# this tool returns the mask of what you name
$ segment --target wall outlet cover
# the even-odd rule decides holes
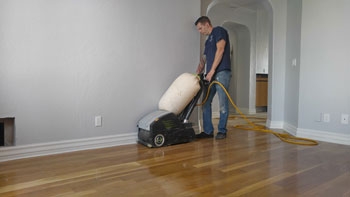
[[[341,123],[344,124],[348,124],[349,122],[349,114],[341,114]]]
[[[101,127],[102,125],[102,116],[95,116],[95,127]]]

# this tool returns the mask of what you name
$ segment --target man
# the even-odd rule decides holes
[[[206,80],[210,81],[215,80],[219,82],[228,90],[230,82],[231,76],[230,48],[229,37],[227,32],[223,27],[213,27],[209,18],[205,16],[201,16],[195,23],[197,29],[201,34],[207,36],[207,39],[205,45],[204,56],[200,60],[197,70],[198,75],[204,71],[206,78]],[[203,125],[204,131],[196,136],[199,138],[213,138],[214,128],[212,122],[212,111],[211,104],[216,92],[218,93],[220,109],[220,119],[218,125],[218,132],[215,138],[218,139],[225,139],[226,137],[227,127],[226,129],[229,112],[228,99],[224,91],[218,84],[214,84],[211,88],[209,96],[207,102],[203,106]]]

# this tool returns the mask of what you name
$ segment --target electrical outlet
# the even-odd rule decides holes
[[[102,116],[95,116],[95,127],[101,127],[102,125]]]
[[[341,124],[348,124],[349,122],[349,114],[341,114]]]
[[[330,122],[330,114],[326,113],[323,113],[323,122]]]

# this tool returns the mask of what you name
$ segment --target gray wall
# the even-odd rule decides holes
[[[269,56],[269,73],[268,106],[268,126],[274,128],[283,128],[284,118],[285,80],[285,73],[286,51],[286,26],[287,4],[287,0],[269,0],[271,4],[272,9],[271,11],[273,16],[272,21],[272,29],[270,41],[269,45],[270,47]]]
[[[161,0],[140,1],[130,0],[54,0],[50,1],[40,0],[1,0],[0,5],[0,117],[15,117],[16,129],[16,144],[19,145],[103,136],[137,132],[136,123],[144,115],[155,109],[161,96],[177,76],[185,72],[194,73],[198,62],[200,37],[193,24],[195,20],[200,14],[200,0],[165,1]],[[94,127],[94,118],[97,114],[102,116],[102,127]]]
[[[349,124],[345,125],[340,124],[341,113],[345,113],[350,114],[350,93],[349,89],[350,79],[350,66],[349,62],[350,52],[350,24],[348,20],[350,17],[350,1],[346,0],[329,1],[327,0],[308,0],[302,2],[301,49],[300,73],[299,110],[299,126],[304,132],[325,131],[331,134],[345,134],[349,135],[350,128]],[[320,113],[330,113],[330,122],[320,122]]]
[[[0,117],[15,117],[17,146],[19,145],[131,133],[137,133],[136,123],[139,118],[156,108],[160,97],[178,75],[184,72],[194,72],[198,62],[200,37],[192,23],[200,14],[200,1],[170,1],[154,0],[150,1],[118,0],[113,1],[101,0],[54,1],[34,0],[2,0],[0,4]],[[350,126],[340,124],[340,113],[350,113],[350,93],[348,89],[350,69],[348,63],[350,40],[350,26],[348,22],[350,2],[346,0],[329,1],[325,0],[269,0],[272,26],[269,43],[269,126],[275,128],[284,128],[293,133],[326,141],[331,138],[348,144]],[[249,18],[240,16],[238,11],[229,14],[233,22],[246,25],[252,33]],[[214,15],[214,24],[226,23],[227,13],[221,12],[224,8],[214,7],[211,11],[216,10],[225,16]],[[103,127],[94,127],[94,118],[97,114],[103,117]],[[330,122],[321,122],[320,113],[330,113]],[[296,66],[291,66],[293,58],[297,59]],[[255,39],[250,45],[255,50]]]
[[[342,113],[350,114],[350,92],[348,86],[350,79],[350,68],[349,63],[350,47],[350,26],[348,22],[350,2],[346,0],[331,1],[323,0],[269,0],[260,2],[269,14],[265,15],[272,23],[268,44],[269,48],[268,58],[269,86],[268,118],[267,125],[271,128],[281,128],[293,134],[303,137],[308,137],[319,140],[345,144],[350,144],[349,124],[345,125],[340,123]],[[246,20],[250,18],[237,9],[230,8],[230,3],[235,1],[222,1],[218,0],[213,3],[208,12],[213,17],[216,24],[228,24],[232,22],[246,25],[254,36],[255,31]],[[327,112],[330,116],[330,122],[325,122],[320,116]],[[255,42],[258,50],[260,48],[259,44],[262,40],[258,35],[255,41],[252,38],[251,42]],[[257,64],[262,59],[257,50]],[[261,24],[257,24],[257,30],[261,31]],[[245,98],[252,98],[251,93]],[[237,94],[245,94],[245,92],[237,92]],[[250,89],[254,85],[250,84]],[[257,72],[260,72],[258,67]]]
[[[300,60],[300,46],[301,22],[302,0],[287,0],[287,27],[286,34],[286,61],[285,84],[285,100],[284,123],[295,130],[298,124],[299,90]]]
[[[301,137],[308,137],[319,140],[345,144],[350,144],[350,126],[339,123],[342,113],[350,114],[350,93],[347,87],[350,81],[349,77],[350,71],[348,63],[350,41],[348,37],[350,30],[350,26],[348,22],[350,2],[345,0],[334,1],[320,0],[307,0],[303,1],[285,0],[270,0],[273,12],[273,30],[270,42],[272,47],[270,53],[271,60],[269,70],[269,114],[270,128],[282,128]],[[330,122],[324,122],[321,116],[322,112],[330,114]],[[293,67],[293,59],[296,59],[296,65]]]
[[[268,74],[268,63],[269,35],[271,31],[271,22],[269,16],[270,12],[266,9],[266,7],[263,3],[261,6],[257,6],[257,10],[256,12],[257,16],[256,27],[256,73],[263,74]]]

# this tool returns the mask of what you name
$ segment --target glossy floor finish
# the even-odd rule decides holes
[[[322,143],[317,146],[301,146],[284,143],[272,135],[234,129],[230,127],[226,140],[202,139],[189,143],[159,148],[148,148],[139,144],[129,145],[34,158],[24,159],[0,163],[0,196],[107,196],[328,196],[334,197],[343,196],[350,196],[350,146]]]

